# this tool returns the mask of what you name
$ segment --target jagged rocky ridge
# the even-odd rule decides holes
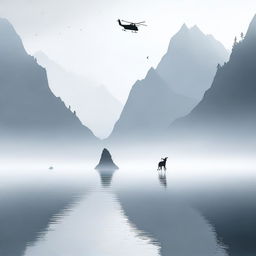
[[[82,123],[91,129],[95,135],[101,138],[108,136],[120,114],[122,109],[122,104],[115,98],[110,93],[105,86],[97,84],[97,83],[85,77],[78,75],[66,70],[61,66],[49,58],[42,52],[38,52],[34,55],[40,65],[46,68],[50,88],[55,95],[61,97],[68,106],[70,105],[72,111],[76,111]]]
[[[216,70],[217,64],[222,64],[229,59],[229,53],[222,44],[211,35],[206,35],[196,26],[189,28],[184,24],[178,32],[171,38],[168,49],[166,53],[161,60],[156,69],[161,78],[168,84],[169,84],[176,93],[195,99],[199,102],[203,96],[204,92],[211,86]]]
[[[229,61],[218,69],[211,87],[205,94],[201,102],[187,116],[176,121],[170,127],[170,134],[176,136],[179,132],[182,136],[186,135],[194,137],[202,136],[210,138],[214,138],[217,136],[222,139],[227,137],[237,141],[244,140],[247,136],[251,140],[255,139],[254,135],[256,126],[256,38],[256,15],[250,24],[247,32],[244,38],[234,43],[233,49]]]
[[[189,113],[200,100],[205,90],[209,88],[216,71],[217,64],[222,63],[227,59],[229,54],[222,45],[211,36],[204,35],[196,26],[190,29],[184,24],[179,32],[172,38],[167,52],[156,69],[151,68],[144,79],[135,83],[130,92],[129,96],[118,121],[117,121],[109,138],[112,141],[128,140],[132,139],[138,141],[145,139],[148,140],[156,139],[163,134],[171,122]]]
[[[50,138],[55,138],[74,139],[78,137],[87,141],[96,139],[92,132],[80,122],[77,116],[66,107],[62,100],[54,95],[49,88],[46,71],[36,62],[35,58],[27,54],[20,37],[18,35],[11,24],[5,19],[0,19],[0,131],[3,136],[10,135],[11,137],[20,136],[34,136],[39,139]]]
[[[127,101],[119,119],[116,123],[110,138],[114,140],[119,139],[125,140],[126,139],[139,139],[153,137],[157,137],[170,123],[178,117],[187,114],[189,111],[195,104],[194,100],[178,94],[174,93],[171,89],[161,78],[153,68],[151,68],[143,81],[137,81],[131,90]]]

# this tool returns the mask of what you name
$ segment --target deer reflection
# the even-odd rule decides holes
[[[158,178],[160,182],[161,185],[166,188],[167,186],[166,171],[164,171],[160,170],[159,172],[158,170]]]

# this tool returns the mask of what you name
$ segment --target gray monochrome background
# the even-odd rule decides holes
[[[78,117],[86,125],[98,136],[103,138],[109,135],[122,110],[132,87],[138,79],[143,79],[151,67],[156,68],[167,50],[171,38],[181,27],[184,22],[188,27],[192,27],[196,24],[204,34],[211,34],[230,51],[235,36],[239,37],[241,31],[245,32],[250,21],[256,10],[256,2],[251,0],[230,0],[222,1],[184,0],[136,1],[98,0],[94,1],[74,0],[57,0],[53,1],[45,0],[0,0],[0,17],[8,19],[21,37],[25,48],[29,54],[36,56],[40,65],[47,68],[49,85],[54,94],[61,97],[67,105],[71,105],[72,110],[76,110]],[[118,18],[136,22],[145,20],[149,27],[142,27],[136,35],[129,32],[123,32],[116,22]],[[77,86],[76,93],[70,93],[70,88],[56,78],[62,76],[70,83]],[[89,99],[95,98],[96,103],[88,103]],[[103,116],[100,104],[106,111]],[[83,111],[91,107],[91,113]],[[84,101],[82,95],[89,95]],[[96,94],[99,98],[94,97]]]

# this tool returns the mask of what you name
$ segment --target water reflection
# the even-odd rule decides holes
[[[207,218],[214,226],[219,238],[225,245],[229,254],[233,256],[250,255],[256,255],[256,223],[255,219],[256,213],[256,206],[255,202],[256,188],[254,181],[247,182],[239,180],[231,186],[224,184],[217,189],[208,188],[203,191],[201,189],[190,198],[191,203],[204,214]]]
[[[60,216],[76,202],[79,197],[80,193],[78,190],[68,193],[64,190],[41,186],[32,186],[34,187],[9,190],[9,191],[5,189],[4,193],[0,193],[0,203],[1,207],[0,216],[0,225],[1,229],[0,234],[0,256],[19,256],[23,255],[27,245],[36,243],[37,240],[44,236],[44,234],[48,232],[48,228],[49,224],[56,221],[56,216]],[[83,193],[87,193],[84,190]]]
[[[63,256],[68,255],[85,256],[106,255],[117,256],[121,255],[126,256],[134,255],[139,256],[158,256],[159,247],[152,242],[147,236],[130,224],[116,196],[111,189],[111,181],[115,171],[100,170],[101,188],[95,184],[93,191],[89,194],[77,204],[73,205],[70,211],[60,216],[59,220],[50,224],[48,231],[45,235],[34,244],[28,246],[26,251],[25,256],[32,256],[59,255]]]
[[[101,185],[104,187],[110,187],[111,185],[112,180],[113,176],[113,174],[114,174],[116,170],[109,170],[105,169],[101,169],[96,171],[99,173],[101,181]]]
[[[210,223],[196,210],[185,204],[177,200],[173,197],[164,193],[151,192],[145,189],[144,191],[140,190],[128,195],[124,193],[120,192],[118,194],[121,204],[130,221],[140,230],[142,230],[151,236],[154,240],[158,241],[161,247],[160,252],[161,256],[167,256],[171,255],[180,256],[191,256],[206,255],[225,256],[227,255],[225,251],[219,243],[214,229]]]
[[[197,183],[198,191],[187,187],[185,193],[181,195],[181,188],[183,184],[178,184],[172,172],[167,173],[172,177],[167,186],[167,177],[165,172],[158,172],[146,170],[121,170],[116,172],[103,170],[99,171],[89,170],[83,170],[78,176],[74,175],[73,170],[69,170],[68,182],[64,182],[61,178],[62,173],[54,180],[58,170],[48,173],[47,180],[38,179],[31,184],[24,184],[9,188],[3,187],[4,179],[0,185],[0,224],[1,228],[0,237],[0,256],[43,256],[47,255],[66,256],[73,255],[80,256],[110,255],[167,256],[171,255],[180,256],[228,256],[227,249],[218,241],[220,240],[228,247],[228,251],[232,256],[251,255],[255,252],[256,223],[254,219],[256,211],[255,201],[256,187],[252,184],[237,182],[235,187],[229,190],[223,185],[211,190],[209,185]],[[243,188],[239,184],[246,184]]]
[[[180,256],[198,256],[203,255],[228,256],[222,245],[218,241],[216,233],[213,227],[200,212],[169,194],[163,193],[163,190],[154,189],[146,184],[142,184],[138,190],[127,191],[117,190],[116,193],[118,196],[118,204],[121,204],[120,208],[129,221],[131,226],[136,228],[137,235],[143,239],[148,238],[150,243],[159,247],[160,255],[165,256],[173,255]],[[101,171],[100,174],[102,185],[103,187],[110,186],[114,172]],[[161,185],[167,188],[167,180],[165,171],[158,171],[158,177]],[[103,180],[109,181],[104,183]]]
[[[158,173],[158,178],[160,183],[163,187],[167,188],[167,185],[166,172],[165,170],[159,170]]]

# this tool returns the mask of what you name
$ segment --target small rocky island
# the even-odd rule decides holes
[[[105,148],[104,148],[102,152],[101,157],[99,163],[95,168],[95,169],[100,170],[114,170],[119,169],[117,165],[113,162],[112,157],[109,151]]]

